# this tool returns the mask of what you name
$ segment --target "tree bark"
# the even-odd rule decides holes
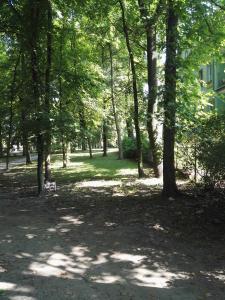
[[[63,43],[64,35],[63,37],[64,31],[62,31],[61,34],[60,43],[60,47],[59,68],[59,108],[61,116],[62,116],[63,112],[63,106],[64,108],[63,101],[63,96],[62,77],[62,72],[63,54]],[[65,139],[65,135],[64,130],[62,125],[61,123],[60,128],[61,141],[62,151],[62,158],[63,168],[66,168],[68,160],[67,159],[67,145]]]
[[[2,124],[0,119],[0,157],[3,157],[3,141],[2,128]]]
[[[80,105],[79,115],[80,127],[80,134],[81,132],[80,136],[81,140],[82,151],[86,151],[87,149],[86,140],[86,136],[85,132],[86,130],[86,126],[84,112],[84,108],[82,102]]]
[[[44,153],[44,146],[43,135],[40,133],[38,133],[37,140],[37,151],[38,155],[37,170],[38,189],[38,194],[40,195],[43,190],[43,185],[44,183],[43,178],[43,171]]]
[[[36,127],[37,145],[38,160],[37,165],[37,174],[38,192],[39,196],[43,190],[43,186],[44,182],[43,177],[43,171],[44,149],[44,144],[42,128],[42,120],[40,116],[40,112],[42,111],[40,91],[40,82],[38,66],[39,66],[38,61],[38,54],[37,54],[39,30],[40,12],[40,1],[33,1],[30,5],[30,22],[31,26],[30,47],[31,70],[32,74],[32,83],[33,95],[35,103],[36,115],[37,129]]]
[[[175,142],[175,130],[176,108],[176,91],[177,69],[177,60],[178,38],[178,16],[175,10],[173,0],[168,0],[167,19],[166,42],[166,54],[165,77],[165,82],[164,105],[164,115],[163,138],[164,142],[163,149],[163,195],[166,197],[174,197],[178,191],[176,183],[175,168],[174,162],[175,160],[174,148]]]
[[[68,161],[67,150],[67,143],[65,141],[64,136],[62,136],[62,146],[63,162],[63,168],[67,168]]]
[[[45,108],[47,120],[46,132],[45,137],[45,181],[51,181],[51,156],[50,158],[51,150],[51,132],[50,111],[50,107],[51,93],[50,89],[51,77],[52,53],[52,9],[50,0],[48,0],[47,5],[47,52],[46,70],[45,73]]]
[[[103,117],[103,130],[102,134],[103,148],[103,157],[106,157],[107,156],[108,144],[108,129],[107,122],[105,117]],[[105,108],[105,102],[104,104],[104,110]]]
[[[148,95],[147,118],[147,129],[151,154],[153,166],[154,174],[158,178],[160,174],[159,170],[157,152],[157,146],[156,137],[157,135],[156,128],[154,128],[154,114],[157,98],[157,88],[158,90],[157,81],[157,67],[156,44],[156,17],[159,13],[158,11],[161,5],[161,0],[159,3],[154,14],[150,16],[143,0],[138,0],[139,8],[142,21],[145,27],[146,32],[147,48],[147,62],[148,84]]]
[[[154,27],[149,27],[147,30],[147,57],[148,79],[148,86],[149,90],[148,95],[147,120],[147,129],[150,147],[153,161],[153,168],[155,177],[159,178],[159,172],[157,152],[157,148],[156,135],[157,135],[156,130],[154,127],[154,113],[157,97],[157,68],[156,45],[156,32]]]
[[[126,118],[126,123],[127,135],[129,138],[134,140],[135,139],[134,135],[133,130],[132,118],[131,117],[127,117],[129,118]]]
[[[32,163],[30,153],[30,147],[28,137],[27,120],[27,114],[29,109],[28,105],[28,101],[26,101],[26,95],[24,92],[26,88],[26,76],[28,76],[27,71],[27,69],[25,63],[25,53],[22,53],[21,60],[21,75],[20,75],[22,79],[21,85],[23,90],[22,89],[22,93],[20,97],[21,117],[22,140],[23,142],[23,155],[25,156],[26,160],[26,165],[28,165]]]
[[[89,136],[87,140],[88,140],[89,154],[91,160],[93,157],[92,148],[91,139]]]
[[[137,81],[136,70],[134,60],[133,52],[130,43],[128,28],[126,22],[125,13],[125,9],[123,0],[119,0],[121,11],[123,25],[123,29],[127,47],[128,52],[129,56],[132,75],[133,96],[134,100],[134,120],[136,136],[137,151],[138,169],[138,173],[139,177],[143,177],[144,175],[143,166],[142,149],[142,145],[140,129],[139,120],[139,107],[138,98]]]
[[[26,165],[28,165],[32,163],[30,153],[29,146],[28,135],[26,127],[26,114],[24,110],[24,104],[22,98],[21,100],[21,115],[22,131],[23,149],[23,155],[25,156],[26,160]]]
[[[10,90],[10,99],[9,124],[8,136],[7,141],[6,166],[6,170],[10,169],[9,168],[9,162],[11,145],[12,139],[13,121],[13,113],[14,115],[13,109],[13,105],[15,98],[15,89],[16,83],[17,69],[19,64],[20,58],[20,53],[17,59],[13,72],[13,76],[11,85]]]
[[[112,46],[113,45],[109,44],[110,61],[110,65],[111,87],[111,99],[113,111],[114,119],[116,128],[117,136],[117,142],[119,150],[119,157],[118,157],[120,160],[123,159],[123,153],[122,142],[120,126],[117,112],[116,107],[115,101],[114,84],[114,76],[113,59]]]

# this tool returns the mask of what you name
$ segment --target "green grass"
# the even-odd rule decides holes
[[[135,162],[128,160],[118,160],[116,152],[110,152],[107,157],[103,157],[101,152],[94,153],[93,159],[90,159],[88,153],[79,152],[71,154],[70,158],[70,162],[67,168],[62,168],[62,159],[61,155],[55,155],[52,160],[53,164],[53,176],[57,182],[70,182],[79,181],[87,179],[117,179],[123,177],[130,177],[137,176],[137,166]]]
[[[84,180],[98,180],[96,179],[114,180],[124,178],[137,178],[137,165],[134,161],[126,160],[118,160],[118,156],[116,152],[110,151],[107,157],[103,157],[101,151],[95,151],[93,154],[94,157],[91,160],[88,153],[79,151],[70,155],[70,161],[67,168],[62,168],[62,154],[56,154],[52,155],[52,178],[59,184],[67,184]],[[8,177],[12,176],[19,182],[23,182],[24,185],[36,185],[36,162],[33,162],[33,164],[28,166],[24,165],[19,165],[11,169],[7,174]]]

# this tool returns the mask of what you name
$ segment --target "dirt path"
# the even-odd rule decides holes
[[[56,194],[47,195],[40,198],[31,197],[17,189],[16,176],[11,185],[3,190],[0,197],[0,300],[9,300],[109,300],[199,300],[204,299],[225,300],[225,247],[224,215],[225,207],[223,199],[181,199],[173,201],[162,200],[156,195],[142,196],[147,194],[143,186],[139,186],[139,192],[130,196],[124,197],[115,192],[115,184],[91,185],[78,183],[73,186],[60,187]],[[1,174],[0,183],[5,180]]]
[[[25,157],[21,157],[15,158],[13,156],[13,160],[11,160],[9,165],[10,167],[11,168],[16,166],[23,165],[26,163],[26,159]],[[5,162],[0,162],[0,173],[2,173],[5,169],[6,165]],[[36,154],[32,154],[31,156],[31,160],[34,161],[37,159],[37,155]]]

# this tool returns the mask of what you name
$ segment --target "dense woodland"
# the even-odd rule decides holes
[[[155,177],[163,176],[163,196],[174,197],[179,193],[176,182],[177,170],[190,174],[195,182],[203,182],[208,189],[225,180],[225,117],[223,109],[219,110],[214,106],[216,94],[210,86],[211,82],[202,81],[199,75],[200,66],[210,64],[212,60],[224,63],[225,37],[225,4],[223,0],[95,0],[74,0],[70,1],[52,0],[0,1],[0,156],[5,159],[7,170],[13,145],[22,145],[27,164],[31,164],[30,151],[37,152],[37,173],[38,193],[42,193],[44,182],[51,181],[54,176],[51,171],[51,153],[62,153],[62,167],[66,168],[69,163],[69,153],[78,149],[89,150],[91,159],[94,154],[92,149],[101,147],[103,156],[107,156],[108,147],[118,147],[118,160],[126,158],[137,160],[138,177],[150,176],[145,174],[143,164],[152,169]],[[223,102],[223,92],[220,97]]]

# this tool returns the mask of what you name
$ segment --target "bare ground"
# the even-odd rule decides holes
[[[7,175],[0,176],[0,300],[53,300],[64,299],[89,300],[94,299],[105,300],[109,299],[116,300],[194,300],[207,299],[220,300],[225,299],[225,202],[223,198],[201,196],[195,198],[185,197],[172,201],[162,200],[158,193],[158,189],[152,189],[140,184],[130,193],[131,188],[128,182],[118,184],[108,182],[88,184],[76,184],[65,186],[59,186],[56,194],[44,195],[40,198],[34,197],[31,190],[23,187],[18,177]]]

